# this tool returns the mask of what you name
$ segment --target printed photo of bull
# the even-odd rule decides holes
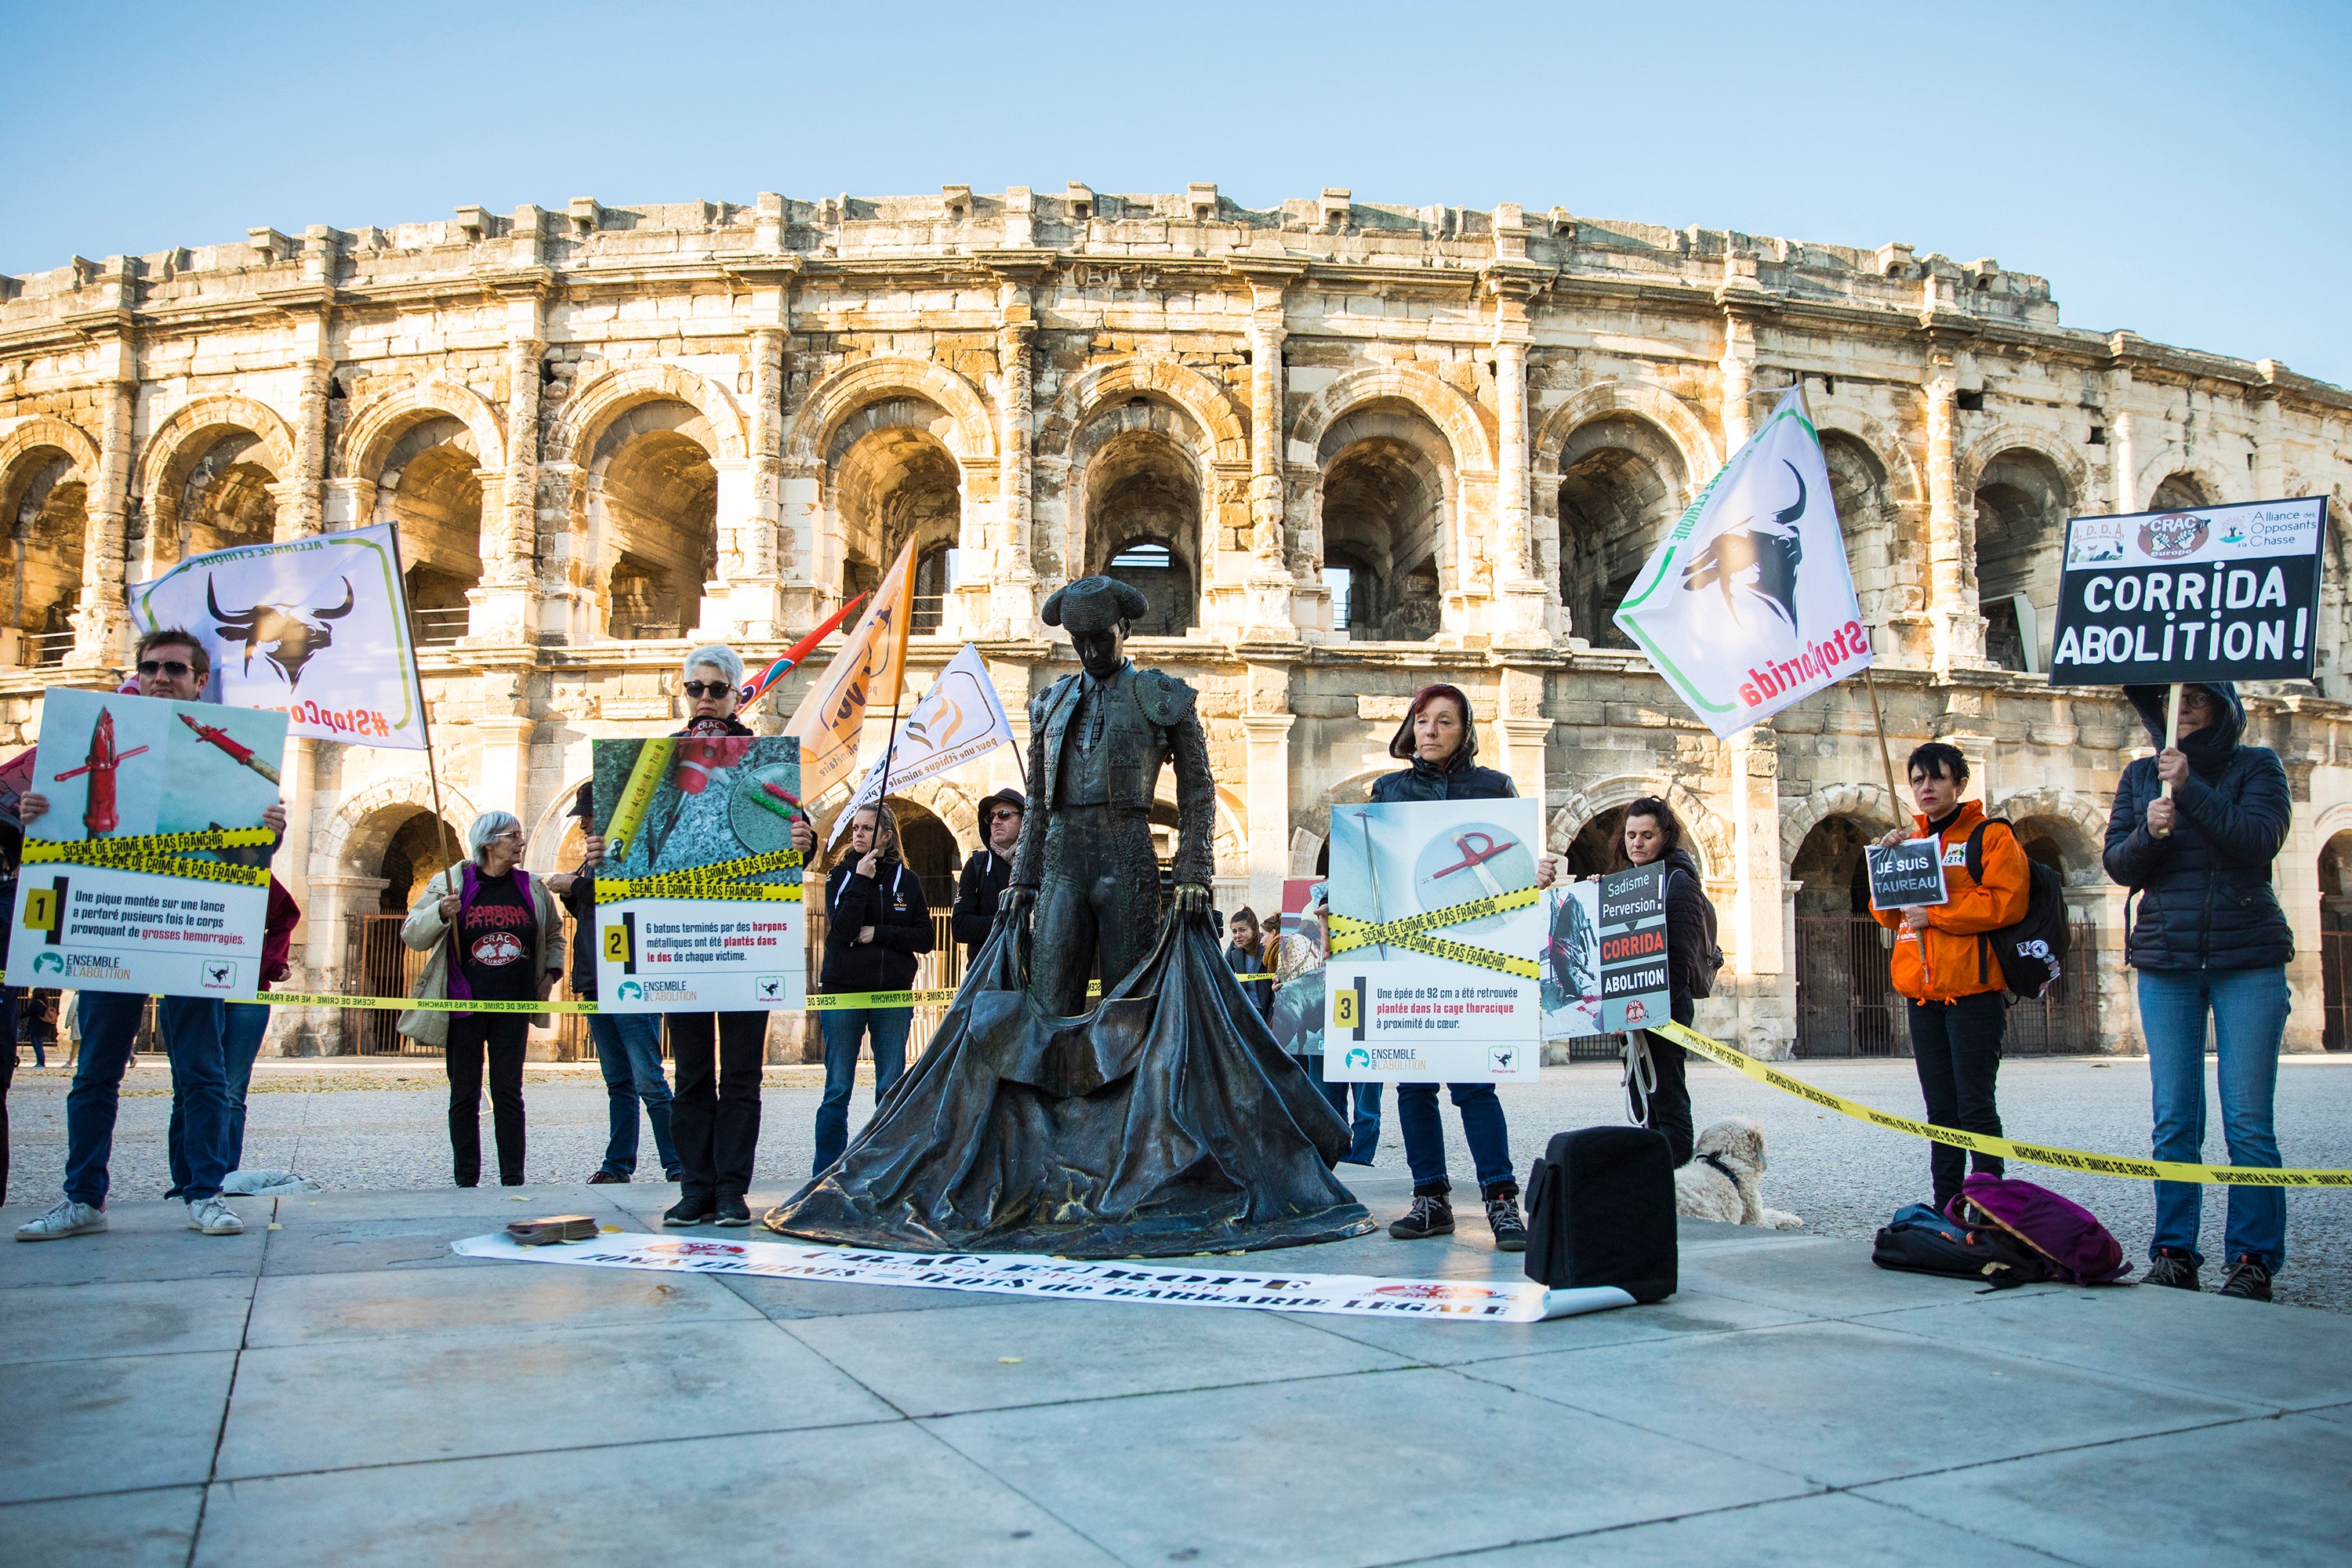
[[[333,623],[352,614],[357,602],[350,578],[341,578],[342,598],[341,605],[327,609],[284,604],[256,605],[241,609],[225,609],[218,604],[216,584],[208,573],[206,582],[206,597],[215,636],[226,640],[242,639],[244,673],[250,675],[257,652],[282,675],[289,686],[299,688],[305,664],[332,646]]]

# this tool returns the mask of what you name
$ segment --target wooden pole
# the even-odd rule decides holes
[[[1893,768],[1872,668],[1865,665],[1864,675],[1874,717],[1874,724],[1886,784],[1898,823],[1904,811],[1903,797],[1897,786]]]
[[[2173,749],[2178,745],[2179,714],[2184,686],[2182,682],[2173,682],[2169,689],[2164,749]],[[2170,782],[2160,782],[2159,798],[2169,799],[2174,792]],[[2157,837],[2169,837],[2168,832],[2153,834]]]
[[[430,730],[429,705],[424,698],[421,669],[417,670],[418,711],[420,729],[425,740],[425,751],[435,816],[446,861],[446,871],[456,873],[457,858],[451,830],[444,811],[437,774],[437,764]],[[395,566],[395,582],[410,638],[409,657],[414,667],[415,659],[416,630],[405,587],[404,564],[400,547],[399,529],[395,522],[391,530]],[[450,890],[457,890],[453,880]]]

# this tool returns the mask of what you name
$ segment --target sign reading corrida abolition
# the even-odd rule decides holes
[[[2308,679],[2315,666],[2325,497],[2312,497],[2164,512],[2076,519],[2070,521],[2051,664],[2053,684],[2164,684],[2172,682]]]

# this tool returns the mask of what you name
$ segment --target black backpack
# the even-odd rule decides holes
[[[1672,1156],[1664,1134],[1640,1128],[1604,1126],[1556,1134],[1530,1173],[1528,1185],[1529,1241],[1524,1262],[1526,1275],[1549,1288],[1617,1287],[1643,1304],[1672,1296],[1677,1285],[1677,1237]]]
[[[2038,1000],[2063,973],[2063,958],[2069,942],[2062,878],[2057,869],[2028,856],[2029,901],[2025,914],[2016,923],[1979,935],[1979,952],[1989,946],[1998,962],[2007,990],[2020,1000]],[[1974,826],[1966,843],[1965,865],[1970,878],[1981,883],[1982,840],[1986,828],[1998,824],[2015,837],[2013,826],[2005,819],[1988,818]]]
[[[1880,1268],[1982,1280],[1993,1290],[2043,1281],[2050,1274],[2042,1259],[1996,1228],[1965,1226],[1924,1205],[1915,1204],[1899,1210],[1875,1237],[1871,1260]]]

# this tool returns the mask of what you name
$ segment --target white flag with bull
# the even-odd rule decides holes
[[[212,663],[207,697],[228,706],[287,712],[289,734],[384,748],[425,749],[425,719],[394,525],[385,525],[231,548],[184,558],[152,581],[130,584],[128,593],[135,636],[163,627],[183,628],[203,640]]]
[[[886,787],[904,787],[965,765],[1013,740],[1008,719],[976,645],[967,644],[941,672],[898,731],[885,757],[859,780],[847,805],[835,821],[828,847],[839,840],[858,808],[877,801]]]
[[[1818,435],[1806,415],[1801,387],[1791,387],[1759,430],[1729,460],[1685,513],[1641,572],[1614,617],[1682,699],[1718,737],[1728,737],[1814,692],[1867,668],[1873,661],[1868,629],[1862,620]]]

